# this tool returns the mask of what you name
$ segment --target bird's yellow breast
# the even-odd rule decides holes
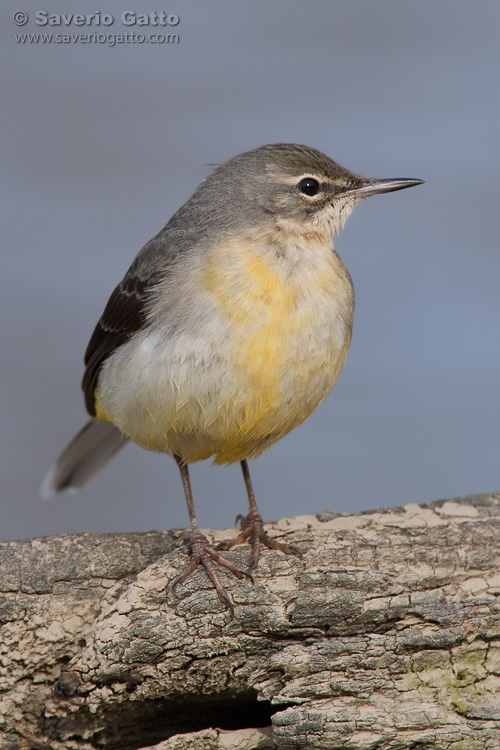
[[[220,312],[227,321],[233,355],[231,365],[238,376],[243,373],[255,396],[246,407],[247,411],[254,411],[257,401],[264,410],[266,402],[271,404],[278,389],[287,354],[284,339],[289,339],[296,334],[299,323],[296,311],[297,305],[295,290],[284,282],[282,275],[269,267],[262,258],[245,248],[239,257],[242,267],[237,275],[226,273],[231,260],[224,251],[214,253],[204,275],[205,288],[215,300]],[[256,418],[264,416],[260,413]]]
[[[217,463],[234,462],[257,455],[298,425],[327,397],[344,364],[351,335],[353,300],[351,278],[331,246],[296,248],[293,257],[282,258],[271,249],[241,242],[231,242],[207,253],[189,277],[181,274],[163,290],[157,313],[159,324],[146,328],[107,360],[99,379],[98,417],[110,419],[134,441],[151,450],[175,453],[190,463],[214,456]]]
[[[219,250],[212,254],[204,275],[204,287],[215,300],[220,313],[227,319],[231,355],[229,364],[235,376],[245,384],[231,410],[239,419],[227,423],[227,440],[222,451],[218,451],[217,462],[240,460],[246,455],[260,452],[262,443],[270,444],[301,423],[328,394],[344,363],[350,340],[350,326],[344,327],[344,319],[335,319],[339,288],[343,288],[344,275],[338,273],[339,260],[330,247],[325,258],[305,269],[298,268],[295,273],[265,257],[250,246],[239,245]],[[341,328],[340,335],[330,331],[332,327]],[[349,292],[352,287],[347,274]]]

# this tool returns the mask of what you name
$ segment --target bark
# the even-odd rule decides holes
[[[302,549],[302,559],[265,550],[253,584],[220,572],[236,608],[233,622],[201,570],[172,596],[165,587],[187,559],[185,530],[126,534],[81,534],[0,544],[0,749],[5,750],[212,750],[293,749],[330,750],[493,750],[500,747],[500,493],[348,515],[329,512],[281,520],[267,527],[271,534]],[[226,554],[243,567],[250,550],[241,546]],[[216,542],[228,537],[230,532],[207,532]]]

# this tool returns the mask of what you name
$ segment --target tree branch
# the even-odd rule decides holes
[[[331,749],[368,750],[481,750],[500,747],[500,493],[348,515],[328,512],[282,520],[267,526],[271,534],[302,549],[303,559],[265,550],[253,584],[221,573],[236,610],[232,622],[201,570],[171,597],[165,586],[185,562],[187,533],[183,530],[126,534],[81,534],[0,544],[0,747],[4,750],[176,750]],[[244,567],[250,551],[246,546],[227,554]],[[217,542],[229,537],[227,531],[207,532]]]

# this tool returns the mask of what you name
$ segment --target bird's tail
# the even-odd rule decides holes
[[[81,429],[67,446],[48,473],[43,481],[40,492],[43,499],[49,499],[57,492],[68,490],[76,490],[84,485],[107,464],[110,459],[128,442],[128,438],[119,431],[112,423],[91,418]]]

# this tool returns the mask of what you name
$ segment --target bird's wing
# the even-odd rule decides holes
[[[122,280],[111,294],[104,311],[93,332],[86,350],[84,358],[85,369],[82,384],[87,410],[92,417],[96,415],[95,395],[100,370],[106,359],[132,336],[144,328],[146,320],[147,305],[152,289],[168,273],[170,262],[168,244],[158,235],[143,248]]]

